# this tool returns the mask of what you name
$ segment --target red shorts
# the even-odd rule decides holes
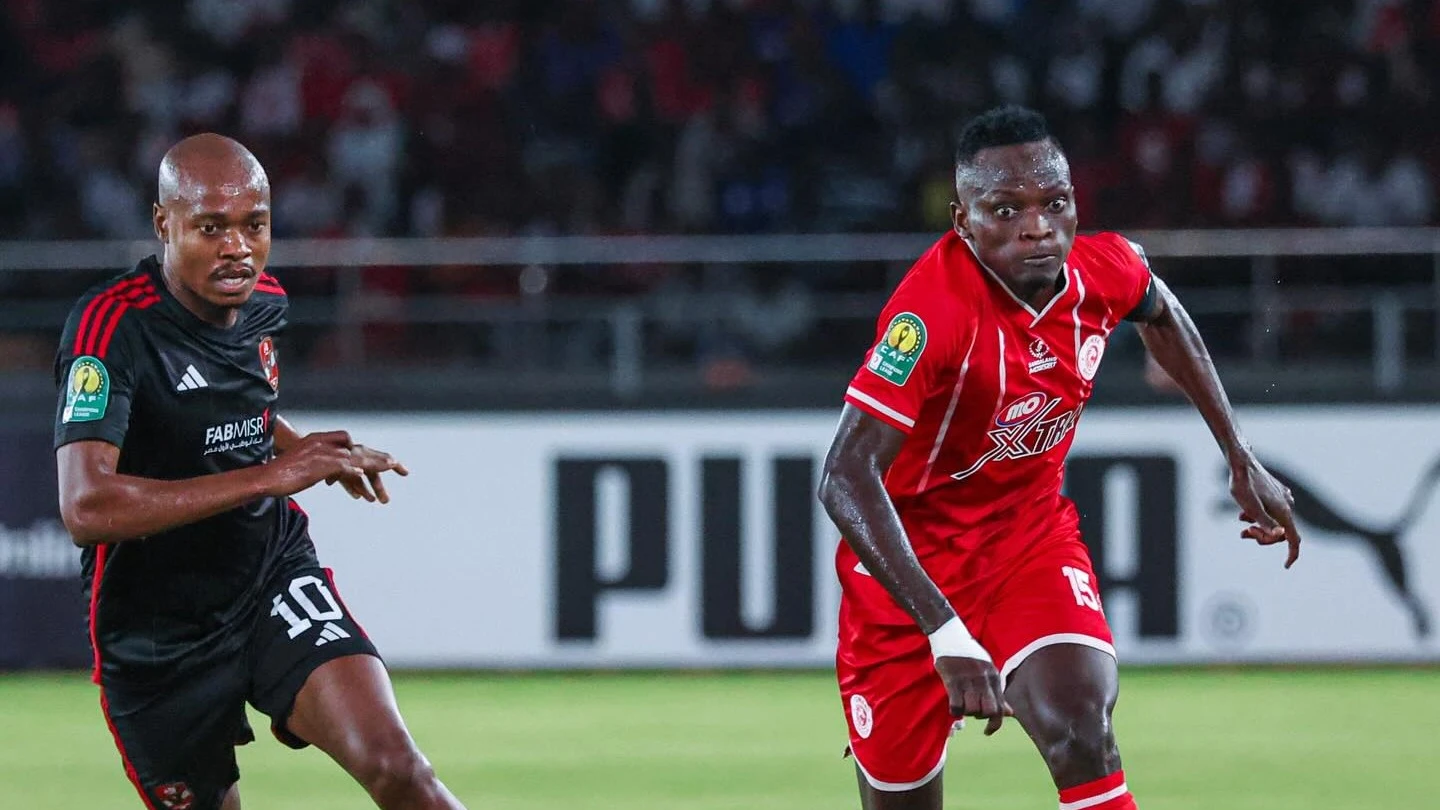
[[[948,697],[934,666],[927,638],[880,584],[864,570],[849,547],[842,543],[836,561],[842,589],[836,672],[849,727],[851,750],[866,779],[879,790],[898,791],[913,789],[933,779],[943,767],[954,720],[950,715]],[[991,656],[1006,683],[1017,667],[1036,650],[1059,643],[1082,644],[1115,655],[1112,636],[1100,605],[1097,584],[1087,549],[1073,528],[1033,544],[1013,565],[997,568],[970,555],[934,556],[921,562],[973,634]]]

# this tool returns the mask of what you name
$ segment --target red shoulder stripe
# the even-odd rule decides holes
[[[93,354],[104,327],[115,306],[144,293],[154,294],[154,288],[148,277],[140,277],[114,286],[98,295],[86,311],[81,330],[77,334],[75,354]]]
[[[107,300],[102,304],[92,320],[92,326],[84,347],[86,354],[102,358],[107,351],[111,339],[125,311],[131,307],[144,308],[160,301],[152,283],[130,287],[124,290],[113,290],[104,294]]]
[[[109,346],[114,333],[126,310],[132,308],[143,309],[158,301],[158,297],[152,300],[147,298],[143,303],[131,304],[122,302],[118,307],[100,339],[93,354],[96,357],[103,360],[108,352]]]
[[[131,296],[126,300],[121,300],[111,314],[103,331],[97,333],[97,340],[90,353],[94,356],[103,360],[107,353],[112,338],[126,311],[131,308],[140,309],[148,308],[160,300],[159,296],[155,294],[153,286],[147,290],[141,287],[136,295]]]
[[[95,345],[99,336],[103,331],[105,323],[116,305],[120,302],[119,297],[111,294],[105,294],[90,323],[83,346],[83,352],[77,350],[77,354],[93,355]]]
[[[82,354],[86,343],[90,342],[92,333],[97,327],[98,318],[97,311],[108,308],[107,299],[113,294],[137,287],[150,280],[148,276],[143,275],[121,281],[102,291],[93,298],[83,313],[77,330],[73,353],[77,355]]]
[[[268,273],[262,272],[257,280],[255,289],[272,294],[286,295],[285,290],[276,277]]]
[[[93,356],[103,360],[105,352],[108,348],[112,336],[118,324],[130,306],[127,302],[122,301],[117,304],[108,319],[107,326],[96,333],[96,339],[88,353]]]

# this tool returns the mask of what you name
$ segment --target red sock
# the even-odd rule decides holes
[[[1137,810],[1137,806],[1126,785],[1124,771],[1118,771],[1100,779],[1074,787],[1064,789],[1059,792],[1060,810]]]

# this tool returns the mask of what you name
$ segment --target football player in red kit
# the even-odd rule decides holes
[[[1061,495],[1063,464],[1112,331],[1124,320],[1135,322],[1150,353],[1198,407],[1230,465],[1232,493],[1248,526],[1241,534],[1264,544],[1288,542],[1287,568],[1298,556],[1300,538],[1292,522],[1290,493],[1259,464],[1242,436],[1198,332],[1171,292],[1150,271],[1142,248],[1113,233],[1079,236],[1068,162],[1038,112],[1010,106],[986,112],[965,126],[957,148],[953,226],[907,273],[880,315],[875,345],[850,383],[840,423],[826,462],[819,498],[844,537],[836,557],[842,592],[837,670],[865,810],[940,809],[947,743],[957,718],[986,718],[988,735],[1013,715],[1030,736],[1050,768],[1062,810],[1123,810],[1136,807],[1126,785],[1110,719],[1118,691],[1115,650],[1074,506]]]

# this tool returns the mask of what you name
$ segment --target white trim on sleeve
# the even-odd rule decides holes
[[[850,386],[845,394],[875,409],[881,413],[910,428],[914,427],[915,423],[914,419],[906,416],[853,386]]]

